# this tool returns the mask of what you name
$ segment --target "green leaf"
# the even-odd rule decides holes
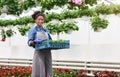
[[[9,37],[13,36],[13,32],[10,28],[9,30],[6,30],[6,35]]]

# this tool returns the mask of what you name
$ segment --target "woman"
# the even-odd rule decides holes
[[[52,65],[51,50],[49,49],[47,50],[35,50],[33,58],[32,73],[32,77],[52,77]],[[51,39],[49,32],[43,27],[45,17],[40,11],[36,11],[32,16],[33,19],[35,20],[36,26],[35,26],[29,30],[28,35],[28,45],[34,47],[35,47],[35,43],[39,43],[43,40]]]

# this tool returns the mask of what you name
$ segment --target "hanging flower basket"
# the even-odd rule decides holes
[[[39,44],[35,44],[35,48],[36,50],[49,49],[55,50],[56,49],[66,49],[70,48],[70,41],[68,40],[45,40],[40,43]]]

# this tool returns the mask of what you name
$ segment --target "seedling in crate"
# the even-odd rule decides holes
[[[42,42],[38,44],[38,42],[35,46],[35,48],[36,50],[49,49],[53,50],[58,49],[66,49],[70,48],[70,41],[68,40],[46,40],[42,41]]]

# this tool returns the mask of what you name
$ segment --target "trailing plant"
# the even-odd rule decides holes
[[[92,5],[97,4],[97,0],[85,0],[85,4],[88,4],[92,6]]]
[[[57,19],[61,21],[61,20],[69,18],[76,18],[84,16],[91,16],[89,17],[94,16],[97,14],[119,14],[120,12],[120,5],[115,5],[107,6],[103,4],[104,5],[98,6],[94,9],[88,9],[90,8],[86,9],[88,8],[82,9],[67,11],[65,11],[60,14],[54,13],[46,15],[45,23],[46,22],[47,23],[53,19]],[[33,23],[34,22],[31,17],[22,17],[24,18],[20,18],[15,20],[0,20],[0,26],[5,26],[12,25],[16,26],[14,25],[24,25],[25,23],[25,25],[29,23]]]
[[[57,23],[56,24],[50,23],[46,24],[46,28],[50,31],[51,34],[57,34],[57,39],[59,39],[59,37],[60,33],[64,33],[62,32],[66,33],[70,33],[72,31],[78,31],[79,29],[75,22],[67,22],[61,21],[63,22]]]
[[[31,7],[35,6],[35,1],[33,0],[26,0],[23,2],[18,1],[20,0],[1,0],[0,3],[0,7],[2,10],[5,5],[6,7],[4,8],[8,11],[7,14],[19,15],[24,11],[22,10],[26,10]]]
[[[113,13],[117,14],[120,13],[120,9],[119,11],[120,7],[120,5],[113,5],[109,6],[103,5],[101,6],[97,6],[94,11],[94,9],[90,9],[84,8],[86,9],[81,9],[69,11],[62,12],[61,14],[54,13],[46,15],[45,22],[47,23],[52,20],[55,19],[57,19],[61,21],[61,20],[69,18],[76,18],[84,16],[91,16],[89,17],[94,16],[98,13],[99,14],[115,14]],[[24,18],[20,18],[15,20],[0,20],[0,26],[16,25],[25,25],[23,24],[27,25],[29,23],[34,23],[33,19],[30,17],[22,17]]]
[[[91,25],[94,31],[98,31],[99,28],[106,29],[108,25],[109,21],[108,23],[108,20],[102,19],[98,16],[94,16],[96,17],[91,18]]]
[[[119,14],[120,12],[120,5],[112,5],[110,6],[111,10],[111,13],[114,14]]]
[[[8,12],[6,13],[8,14],[19,15],[24,11],[22,10],[27,10],[29,8],[33,7],[38,6],[42,7],[42,10],[45,11],[46,9],[49,10],[53,8],[54,6],[58,6],[61,7],[67,4],[69,4],[69,6],[73,7],[77,7],[75,6],[79,7],[80,7],[80,6],[72,2],[72,0],[67,1],[69,0],[51,0],[53,1],[49,0],[23,0],[25,1],[19,0],[1,0],[0,3],[0,8],[1,10],[4,6],[8,6],[6,8]],[[96,0],[83,0],[84,2],[85,3],[81,5],[84,6],[84,4],[88,4],[92,5],[96,3],[98,1]]]
[[[81,0],[82,2],[80,5],[73,2],[73,0],[51,0],[53,1],[47,0],[41,0],[40,4],[42,7],[43,12],[45,9],[49,10],[53,8],[55,5],[61,7],[67,4],[69,5],[68,8],[69,9],[76,9],[76,7],[80,9],[81,8],[84,6],[88,5],[88,4],[92,6],[92,5],[97,3],[97,0]]]
[[[120,12],[120,5],[112,5],[108,6],[104,4],[101,5],[97,6],[96,6],[95,10],[97,14],[107,14],[105,15],[114,14],[119,14]]]
[[[4,42],[6,39],[6,35],[4,29],[2,29],[1,34],[2,39],[0,40]]]
[[[34,22],[32,18],[30,17],[22,17],[24,18],[20,18],[15,20],[0,20],[0,26],[5,27],[10,25],[14,26],[19,25],[27,25],[29,23],[33,23]]]
[[[6,35],[9,37],[13,36],[13,32],[10,28],[9,30],[6,30]]]
[[[82,0],[82,4],[80,5],[76,4],[71,0],[67,1],[69,0],[52,0],[54,1],[48,0],[26,0],[23,2],[18,1],[20,0],[1,0],[0,3],[0,8],[1,10],[4,6],[8,6],[5,8],[9,11],[6,13],[10,14],[19,15],[24,11],[22,10],[27,10],[29,8],[34,7],[39,5],[44,10],[48,9],[49,10],[53,8],[54,6],[58,6],[61,7],[65,5],[68,5],[68,9],[73,9],[71,10],[75,9],[76,11],[76,8],[82,9],[88,5],[88,4],[92,6],[93,4],[97,4],[97,0]],[[96,12],[99,13],[103,14],[107,14],[116,13],[114,14],[118,13],[116,14],[120,13],[119,11],[120,7],[120,5],[112,5],[108,6],[103,4],[101,6],[97,6],[96,8]],[[35,4],[37,3],[38,5]]]
[[[20,4],[20,9],[21,11],[26,10],[29,8],[35,7],[36,5],[35,0],[25,0],[25,1],[20,3],[19,6]]]
[[[83,9],[85,10],[80,9],[79,10],[67,11],[63,12],[60,14],[54,13],[46,15],[45,22],[47,23],[54,19],[61,20],[59,21],[69,18],[76,18],[84,16],[94,16],[95,14],[94,10],[90,9]],[[12,25],[16,26],[14,25],[27,25],[29,23],[34,23],[34,20],[30,17],[24,17],[14,20],[0,20],[0,26],[5,26]]]
[[[79,29],[77,25],[76,26],[75,22],[63,22],[65,21],[55,24],[51,23],[46,24],[46,28],[51,32],[49,33],[55,33],[59,34],[63,32],[66,33],[68,33],[70,31],[76,31],[74,30],[78,31]]]
[[[18,0],[1,0],[0,3],[0,9],[3,9],[4,6],[6,6],[6,9],[9,11],[6,13],[10,14],[19,15],[21,14],[23,10],[27,10],[30,7],[37,6],[35,5],[42,7],[42,9],[43,11],[47,9],[49,10],[53,8],[54,6],[58,6],[61,7],[66,5],[67,7],[68,5],[68,11],[65,11],[59,14],[58,13],[54,13],[46,15],[45,22],[46,23],[48,23],[47,25],[50,25],[50,27],[47,27],[51,30],[50,32],[59,34],[63,32],[68,33],[69,33],[70,29],[74,30],[72,26],[71,28],[71,25],[76,25],[76,23],[72,24],[74,23],[69,24],[67,23],[62,22],[63,21],[61,20],[63,20],[71,18],[78,18],[83,16],[87,16],[91,17],[95,16],[95,20],[94,18],[91,18],[91,24],[94,30],[95,31],[96,31],[98,26],[95,26],[95,23],[99,24],[99,23],[96,22],[101,22],[100,25],[99,26],[104,29],[107,27],[108,23],[108,21],[100,18],[96,17],[96,15],[103,14],[114,14],[112,13],[119,14],[120,12],[120,5],[115,5],[107,6],[103,4],[100,6],[98,6],[94,8],[91,9],[87,6],[89,5],[91,6],[97,3],[97,0],[80,0],[83,1],[79,4],[78,4],[74,2],[72,1],[74,0],[51,0],[53,1],[49,0],[23,0],[23,2],[21,2]],[[30,17],[22,17],[24,18],[20,18],[15,20],[0,20],[0,26],[5,27],[9,25],[15,26],[18,25],[27,25],[29,23],[34,23],[34,20]],[[61,21],[61,22],[61,23],[57,24],[50,24],[49,22],[53,20],[53,19],[57,19],[57,20]],[[26,35],[24,34],[28,31],[23,31],[26,29],[22,27],[18,27],[20,28],[18,29],[21,33],[22,35]],[[74,26],[76,29],[77,31],[77,27]],[[69,32],[68,29],[70,27]],[[66,26],[68,25],[66,24],[70,25],[68,26]],[[68,27],[67,29],[66,27]],[[95,21],[96,20],[98,21]]]
[[[95,10],[97,14],[107,14],[105,15],[110,14],[111,14],[111,8],[104,4],[103,4],[99,6],[96,6]]]
[[[85,9],[81,10],[83,9],[79,10],[78,11],[79,17],[85,16],[90,17],[95,16],[96,15],[96,11],[95,13],[94,9],[91,9],[87,8]]]
[[[15,34],[14,33],[16,34],[16,32],[15,32],[11,29],[6,30],[2,29],[1,32],[1,41],[3,41],[3,43],[6,39],[6,37],[11,37]]]
[[[18,28],[18,30],[22,36],[25,36],[28,31],[30,28],[30,26],[22,26]]]
[[[51,0],[53,1],[49,0],[41,0],[40,4],[42,7],[43,12],[45,9],[50,10],[51,9],[56,5],[61,7],[62,6],[68,3],[68,0]]]

